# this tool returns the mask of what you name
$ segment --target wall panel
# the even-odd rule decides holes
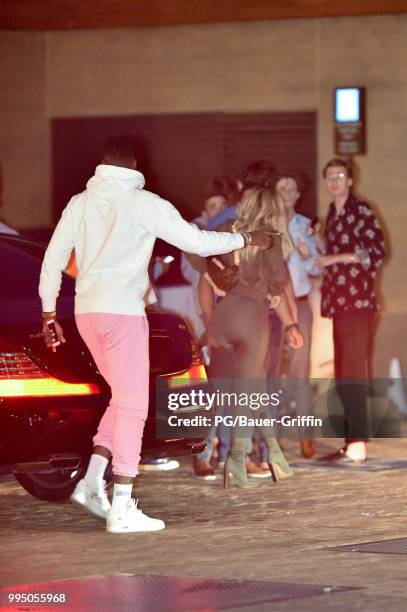
[[[311,113],[239,114],[206,113],[194,114],[147,115],[114,117],[54,119],[52,123],[53,153],[53,197],[54,221],[58,219],[71,195],[84,189],[87,180],[99,161],[103,143],[109,136],[116,134],[131,135],[137,144],[138,154],[138,168],[145,174],[147,188],[170,200],[190,219],[200,212],[200,191],[202,183],[208,176],[225,175],[235,179],[249,161],[263,159],[271,162],[277,173],[288,170],[303,175],[308,186],[303,199],[303,210],[312,217],[316,211],[315,191],[316,153],[315,115]]]

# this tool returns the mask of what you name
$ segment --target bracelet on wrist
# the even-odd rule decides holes
[[[45,319],[55,318],[56,316],[56,311],[52,311],[54,312],[43,312],[42,314],[42,318]]]
[[[252,233],[250,232],[241,232],[242,237],[243,235],[244,243],[244,247],[249,246],[252,244],[253,240]]]

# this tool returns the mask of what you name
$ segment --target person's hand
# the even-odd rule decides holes
[[[335,255],[321,255],[315,258],[315,264],[322,269],[326,267],[328,267],[337,263],[337,256]]]
[[[314,222],[316,223],[312,223],[308,225],[306,232],[307,236],[314,236],[318,235],[321,229],[321,223],[318,221]]]
[[[285,331],[285,337],[287,344],[291,347],[295,349],[301,349],[304,345],[304,339],[302,334],[297,324],[291,324],[286,327],[284,331]]]
[[[303,260],[306,260],[310,258],[311,252],[309,245],[300,239],[298,239],[296,243],[296,248],[299,254]]]
[[[58,346],[53,346],[57,340],[62,344],[66,342],[63,334],[63,330],[61,326],[55,318],[52,318],[54,322],[56,333],[57,333],[57,337],[52,333],[47,325],[47,320],[52,320],[48,319],[43,319],[43,324],[42,331],[44,339],[45,345],[46,343],[47,348],[51,348],[53,352],[56,352]]]

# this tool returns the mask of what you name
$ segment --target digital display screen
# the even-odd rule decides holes
[[[337,88],[335,91],[335,122],[355,122],[360,121],[360,88]]]

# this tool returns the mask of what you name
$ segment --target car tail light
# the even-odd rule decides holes
[[[207,375],[205,367],[203,364],[199,348],[194,341],[191,342],[192,354],[192,360],[190,369],[183,373],[167,376],[169,388],[182,387],[197,384],[197,382],[201,383],[207,381]]]
[[[35,365],[28,356],[21,352],[16,351],[10,346],[5,346],[2,340],[2,351],[0,351],[0,397],[28,397],[51,396],[71,396],[96,394],[100,392],[97,385],[84,383],[68,383],[53,377],[43,371]]]

